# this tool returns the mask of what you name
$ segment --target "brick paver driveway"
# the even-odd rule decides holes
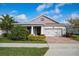
[[[69,38],[63,37],[47,37],[47,40],[46,38],[49,48],[50,49],[46,52],[45,56],[79,56],[79,41],[76,41]]]
[[[46,39],[48,43],[77,43],[78,42],[79,44],[79,42],[66,37],[47,37],[47,39]]]

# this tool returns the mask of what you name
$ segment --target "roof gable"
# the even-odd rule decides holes
[[[46,16],[42,15],[38,17],[30,22],[29,24],[57,24],[59,23]]]

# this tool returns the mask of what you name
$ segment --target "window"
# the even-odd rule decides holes
[[[44,18],[41,18],[41,21],[44,21]]]

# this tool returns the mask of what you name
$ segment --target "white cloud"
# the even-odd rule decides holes
[[[58,8],[56,8],[52,11],[55,13],[59,14],[60,13],[60,9]]]
[[[11,14],[15,14],[19,12],[16,10],[13,10],[9,13]]]
[[[48,8],[54,5],[52,4],[54,3],[47,3],[46,6],[46,8]]]
[[[54,19],[58,19],[64,16],[61,14],[58,15],[54,15],[53,17]]]
[[[51,3],[45,3],[47,4],[42,4],[37,7],[36,9],[38,12],[43,10],[46,9],[47,9],[53,6],[53,4]],[[65,3],[60,3],[56,5],[55,4],[55,8],[51,11],[54,13],[59,14],[61,13],[60,7],[64,6],[65,5],[67,4]],[[44,13],[48,13],[49,12],[50,14],[51,9],[47,12]]]
[[[12,10],[11,13],[13,13],[18,12],[16,10]]]
[[[18,15],[15,17],[16,21],[21,22],[22,23],[27,22],[27,16],[25,14],[21,14],[19,15]]]
[[[65,3],[61,3],[57,5],[56,4],[56,8],[57,8],[61,7],[65,5]]]
[[[53,11],[53,12],[58,14],[62,11],[60,11],[60,7],[64,6],[66,4],[63,3],[59,3],[61,4],[56,5],[54,10]]]
[[[44,4],[40,5],[36,8],[37,11],[41,11],[45,9],[46,5]]]
[[[59,22],[60,23],[68,23],[65,16],[61,14],[56,14],[58,15],[53,15],[53,19]]]
[[[10,16],[15,17],[18,13],[18,11],[17,10],[13,10],[10,12],[9,13]]]
[[[73,13],[69,16],[73,19],[79,19],[79,14],[75,13]]]
[[[41,11],[52,6],[54,4],[48,3],[47,4],[43,4],[39,5],[36,9],[37,11]]]

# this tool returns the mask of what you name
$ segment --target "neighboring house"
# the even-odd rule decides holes
[[[79,36],[79,27],[73,27],[73,34],[78,34]]]
[[[70,25],[66,24],[66,31],[67,33],[78,34],[79,36],[79,27],[75,26],[76,27],[72,27],[72,25]]]
[[[61,24],[50,18],[44,15],[42,15],[36,18],[30,22],[25,24],[19,24],[24,26],[29,30],[30,34],[36,35],[40,35],[43,34],[47,36],[61,36],[66,34],[66,27],[62,24]]]

